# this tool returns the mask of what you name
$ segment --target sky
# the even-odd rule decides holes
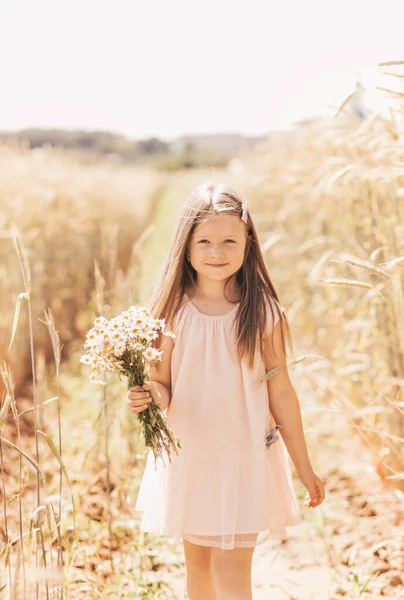
[[[154,136],[169,140],[184,134],[231,132],[255,135],[289,128],[299,120],[333,113],[354,88],[357,77],[369,82],[369,99],[374,85],[375,64],[382,61],[404,60],[403,0],[292,0],[67,0],[0,0],[0,130],[9,131],[33,127],[114,131],[136,139]]]

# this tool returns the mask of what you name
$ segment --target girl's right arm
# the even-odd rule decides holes
[[[130,408],[136,415],[147,408],[153,398],[161,406],[160,410],[163,411],[169,406],[171,399],[171,356],[174,343],[171,337],[166,337],[162,349],[163,351],[161,360],[153,367],[151,367],[149,374],[149,380],[141,386],[135,386],[129,390],[127,396]],[[171,330],[167,325],[167,332]]]

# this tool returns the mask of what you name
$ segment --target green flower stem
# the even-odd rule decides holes
[[[145,443],[146,448],[152,451],[156,461],[159,457],[164,461],[164,451],[168,456],[171,463],[171,451],[174,451],[178,456],[178,449],[181,448],[180,441],[170,429],[166,420],[160,409],[161,405],[152,399],[147,409],[138,414],[137,417],[141,425],[140,429]],[[142,386],[146,381],[146,376],[143,370],[136,370],[128,373],[128,389],[137,386]]]

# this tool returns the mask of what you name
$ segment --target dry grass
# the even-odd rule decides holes
[[[145,228],[149,213],[161,187],[162,177],[151,169],[110,165],[82,165],[72,158],[50,150],[20,151],[0,148],[0,250],[2,257],[0,265],[0,355],[4,356],[10,341],[10,318],[23,284],[19,262],[20,255],[13,250],[11,224],[15,224],[18,228],[22,244],[26,247],[31,262],[33,294],[31,300],[34,312],[41,315],[49,307],[57,320],[61,340],[67,347],[87,329],[94,285],[94,261],[98,262],[108,287],[117,279],[129,279],[135,275],[138,265],[131,260],[131,248]],[[17,386],[22,383],[30,371],[31,361],[28,350],[27,314],[23,312],[19,333],[8,356]],[[46,330],[36,319],[33,324],[35,338],[40,345],[46,348],[46,359],[51,361],[52,347]],[[133,290],[128,287],[126,301]]]
[[[376,116],[364,121],[346,117],[342,114],[330,124],[314,124],[263,147],[248,165],[256,177],[251,192],[257,200],[255,207],[260,211],[264,236],[282,236],[282,240],[270,248],[267,254],[270,269],[293,318],[297,339],[329,359],[316,374],[316,382],[322,385],[327,402],[346,411],[353,430],[357,431],[372,450],[378,473],[403,490],[404,438],[404,421],[402,412],[404,373],[404,314],[403,291],[404,215],[401,191],[404,185],[403,158],[403,125],[392,115],[390,120]]]

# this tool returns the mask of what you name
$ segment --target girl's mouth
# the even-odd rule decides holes
[[[226,264],[215,265],[206,263],[208,264],[206,265],[216,268],[220,268],[226,266],[227,262]]]

